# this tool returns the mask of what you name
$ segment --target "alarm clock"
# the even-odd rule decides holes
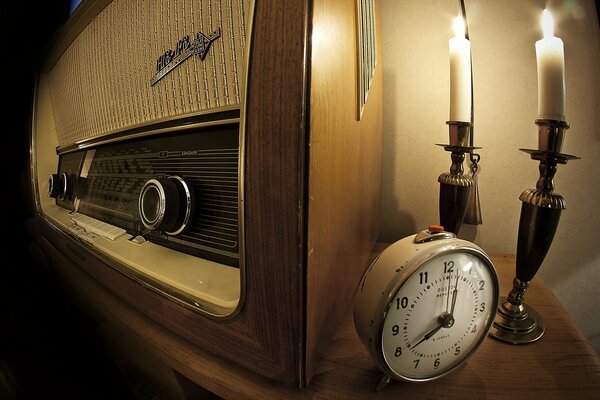
[[[491,260],[481,248],[471,242],[457,238],[453,233],[445,232],[441,226],[431,226],[426,230],[400,240],[387,247],[370,265],[361,279],[355,299],[354,310],[354,323],[358,335],[384,376],[382,383],[387,383],[391,379],[414,382],[424,382],[439,378],[457,369],[474,353],[486,337],[494,319],[499,297],[499,285],[496,270]]]

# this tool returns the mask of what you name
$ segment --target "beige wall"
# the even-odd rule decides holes
[[[391,242],[438,222],[438,174],[449,170],[450,154],[434,144],[448,142],[449,79],[448,40],[452,35],[452,20],[459,12],[459,2],[444,0],[412,1],[382,0],[384,91],[384,181],[382,197],[382,238]],[[473,57],[475,119],[475,145],[483,147],[479,187],[484,224],[479,226],[463,225],[459,236],[473,241],[490,253],[515,253],[518,222],[521,203],[518,198],[523,189],[534,188],[538,175],[538,164],[518,148],[537,148],[537,82],[534,44],[541,36],[540,15],[547,2],[512,0],[465,0]],[[559,167],[555,180],[556,192],[564,196],[567,204],[552,246],[537,276],[550,286],[600,354],[600,244],[595,228],[600,226],[600,36],[594,2],[590,0],[549,1],[547,6],[554,14],[556,35],[562,38],[565,46],[567,99],[566,114],[570,125],[563,151],[583,158]]]

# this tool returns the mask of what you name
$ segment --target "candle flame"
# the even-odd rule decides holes
[[[454,20],[453,24],[454,34],[455,32],[455,37],[460,38],[465,38],[465,24],[463,19],[461,16],[457,16]]]
[[[542,23],[543,35],[545,38],[554,36],[554,25],[552,16],[550,12],[546,9],[545,8],[542,14]]]

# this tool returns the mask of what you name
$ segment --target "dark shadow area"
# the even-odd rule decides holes
[[[24,247],[13,248],[15,261],[3,266],[3,275],[0,290],[2,294],[1,299],[2,331],[0,335],[0,399],[40,399],[44,398],[77,399],[124,399],[153,398],[153,396],[141,397],[134,392],[134,386],[106,351],[95,330],[94,321],[86,317],[61,290],[59,282],[43,267],[42,262],[34,258]]]
[[[0,399],[84,399],[155,398],[135,392],[135,388],[105,350],[94,330],[94,324],[65,295],[56,281],[30,252],[28,232],[25,228],[25,221],[33,216],[33,204],[30,191],[29,156],[29,138],[33,93],[36,75],[56,30],[68,17],[69,1],[35,2],[11,2],[3,5],[0,22],[3,57],[1,70],[3,105],[0,109],[2,122],[1,141],[3,225],[0,243]]]

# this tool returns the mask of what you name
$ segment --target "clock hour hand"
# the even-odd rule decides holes
[[[440,324],[435,328],[426,334],[425,334],[423,338],[421,338],[418,342],[413,345],[410,346],[411,350],[415,348],[423,342],[429,339],[443,327],[444,326]]]
[[[429,339],[442,328],[449,328],[454,324],[454,320],[453,315],[447,312],[443,312],[437,319],[438,326],[433,329],[427,333],[415,344],[410,346],[411,350],[415,348],[423,342]]]
[[[452,293],[452,298],[450,301],[450,294],[448,294],[446,311],[439,316],[437,320],[438,325],[433,329],[427,333],[417,342],[413,345],[409,346],[412,350],[425,341],[430,339],[434,335],[442,328],[450,328],[455,322],[453,314],[455,309],[456,302],[458,291],[458,286],[459,276],[458,272],[456,276],[455,287]],[[451,286],[451,279],[447,279],[449,280],[448,291],[449,293]],[[448,311],[449,306],[450,310]]]

